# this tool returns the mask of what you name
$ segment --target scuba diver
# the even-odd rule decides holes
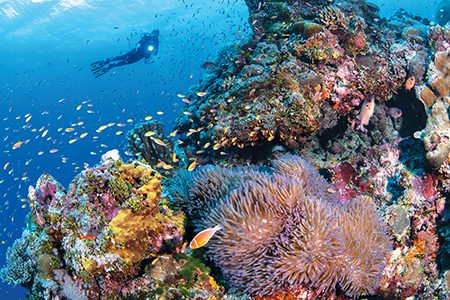
[[[103,60],[97,61],[91,64],[91,70],[96,78],[107,73],[110,69],[121,66],[134,63],[139,61],[143,58],[145,59],[144,62],[147,63],[150,58],[158,53],[159,43],[158,37],[159,35],[159,30],[154,30],[150,33],[152,34],[144,33],[140,40],[136,45],[135,48],[126,53],[125,54]]]

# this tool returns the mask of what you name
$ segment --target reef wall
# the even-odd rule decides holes
[[[49,175],[43,175],[29,191],[31,213],[23,235],[8,252],[8,264],[1,272],[4,281],[29,287],[31,298],[65,297],[69,299],[163,297],[167,299],[349,299],[369,295],[383,299],[448,299],[450,284],[450,201],[450,94],[450,24],[431,26],[428,21],[401,11],[388,20],[380,18],[377,6],[364,1],[247,1],[253,35],[245,43],[224,49],[201,82],[181,97],[185,105],[171,134],[165,137],[162,124],[152,121],[140,125],[126,135],[136,161],[122,162],[116,153],[105,157],[100,165],[84,171],[76,177],[67,191]],[[186,244],[196,233],[218,225],[223,226],[202,249],[185,249]]]

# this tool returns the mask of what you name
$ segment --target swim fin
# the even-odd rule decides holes
[[[101,60],[99,61],[98,61],[91,63],[91,69],[97,69],[101,68],[105,66],[107,62],[106,60]]]
[[[92,72],[95,76],[97,78],[105,74],[106,74],[109,69],[104,67],[105,68],[101,68],[101,67],[94,70],[94,69],[91,70]]]

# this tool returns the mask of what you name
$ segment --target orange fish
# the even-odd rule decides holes
[[[405,81],[404,87],[405,85],[405,90],[408,91],[410,91],[414,86],[416,81],[414,76],[410,77]]]
[[[86,235],[84,236],[80,236],[78,237],[82,240],[90,239],[91,240],[95,240],[95,236],[91,235]]]
[[[189,245],[191,249],[196,249],[204,246],[218,230],[223,229],[223,226],[219,224],[220,225],[214,226],[216,227],[206,229],[198,233],[193,239],[190,243],[190,245]]]

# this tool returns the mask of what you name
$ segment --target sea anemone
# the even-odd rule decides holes
[[[343,261],[344,267],[341,274],[340,285],[346,294],[350,296],[373,294],[378,287],[385,264],[387,256],[392,245],[386,230],[385,226],[379,219],[376,213],[375,207],[370,198],[363,198],[355,199],[346,205],[338,220],[339,225],[342,229],[344,238],[345,258]]]
[[[277,246],[275,249],[273,261],[270,266],[273,271],[273,280],[280,282],[280,285],[296,286],[303,284],[326,291],[334,289],[338,279],[341,258],[343,255],[343,242],[342,231],[338,224],[337,219],[333,210],[326,202],[312,198],[310,199],[299,196],[302,194],[297,194],[298,201],[295,206],[286,217],[283,225],[283,229],[276,241]]]
[[[236,167],[232,169],[211,165],[207,165],[195,172],[181,171],[174,177],[168,181],[167,187],[174,204],[185,211],[189,217],[195,219],[199,218],[201,213],[205,211],[209,205],[213,205],[222,197],[248,180],[253,180],[262,176],[266,173],[263,169],[255,167]]]
[[[218,202],[216,206],[206,211],[203,218],[196,222],[198,229],[210,227],[220,224],[224,227],[210,242],[209,249],[212,258],[223,271],[224,275],[229,279],[232,284],[249,293],[260,293],[264,290],[276,291],[280,286],[274,288],[270,284],[273,271],[267,267],[271,256],[269,252],[282,228],[284,217],[294,198],[290,195],[295,186],[284,177],[280,176],[262,176],[256,180],[244,182],[238,189],[233,190]]]
[[[340,204],[334,193],[328,191],[331,187],[308,162],[295,155],[284,155],[273,162],[273,168],[242,167],[234,168],[211,166],[195,171],[192,175],[181,174],[181,179],[171,179],[168,186],[173,201],[179,201],[189,214],[197,231],[221,224],[224,228],[217,232],[207,246],[209,255],[232,285],[252,295],[272,295],[280,290],[294,286],[303,285],[326,291],[333,291],[338,284],[350,297],[373,293],[379,284],[379,279],[385,264],[385,256],[389,253],[390,243],[382,223],[378,219],[373,203],[364,198],[358,199],[346,204]]]
[[[275,172],[291,178],[298,181],[297,185],[301,185],[302,191],[306,197],[313,197],[331,202],[332,203],[336,202],[336,199],[332,193],[330,193],[330,189],[333,190],[332,185],[325,180],[317,171],[312,164],[296,155],[286,154],[273,161],[274,170]]]

